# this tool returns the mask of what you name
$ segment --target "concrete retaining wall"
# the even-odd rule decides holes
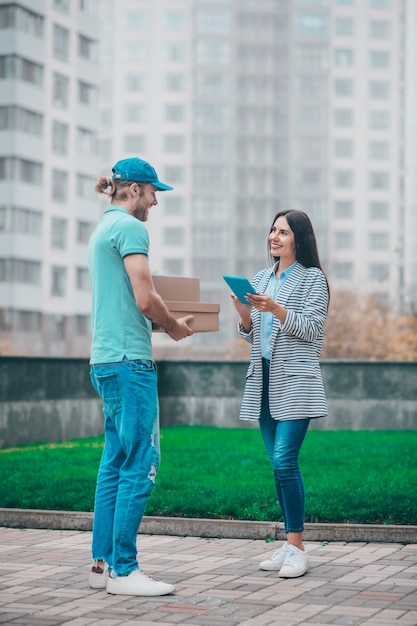
[[[0,448],[40,441],[55,441],[94,436],[102,433],[101,405],[90,383],[88,362],[84,359],[21,357],[0,357]],[[329,417],[312,422],[312,428],[329,429],[417,429],[417,362],[350,362],[324,361],[322,365],[329,405]],[[161,425],[184,424],[196,424],[226,427],[257,427],[249,423],[237,421],[247,366],[245,361],[162,361],[158,363]]]

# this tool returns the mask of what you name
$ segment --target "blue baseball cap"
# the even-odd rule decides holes
[[[124,159],[117,162],[112,169],[113,174],[112,178],[116,180],[137,182],[138,183],[150,183],[159,191],[171,190],[174,188],[159,181],[158,176],[154,168],[147,162],[134,156],[133,158]]]

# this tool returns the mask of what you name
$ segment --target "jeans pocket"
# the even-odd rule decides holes
[[[119,385],[119,378],[117,373],[111,373],[104,375],[99,375],[95,374],[94,377],[96,384],[96,389],[104,405],[109,412],[113,413],[121,407],[122,403]]]
[[[134,360],[130,361],[130,366],[133,372],[145,372],[152,371],[156,369],[155,363],[153,360],[137,359],[138,360]]]

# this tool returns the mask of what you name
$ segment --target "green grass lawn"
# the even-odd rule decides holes
[[[394,524],[417,524],[417,431],[322,431],[310,430],[307,435],[301,454],[300,461],[306,489],[306,521]],[[258,430],[213,428],[194,426],[177,426],[161,429],[162,462],[155,489],[148,503],[146,515],[255,520],[280,520],[271,471]],[[0,451],[0,507],[82,511],[92,511],[96,476],[103,444],[103,437],[61,443],[32,445]]]

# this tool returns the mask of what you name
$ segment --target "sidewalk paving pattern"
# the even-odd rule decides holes
[[[0,625],[27,626],[137,626],[185,624],[189,626],[316,626],[320,624],[347,626],[417,626],[417,544],[322,542],[309,541],[306,545],[311,557],[310,569],[305,576],[295,579],[280,579],[276,572],[266,572],[258,570],[258,563],[269,556],[279,544],[257,539],[217,539],[160,535],[138,535],[138,545],[141,567],[148,573],[177,586],[176,595],[153,598],[111,596],[104,591],[89,589],[87,582],[91,559],[90,554],[91,532],[81,531],[0,528]]]

